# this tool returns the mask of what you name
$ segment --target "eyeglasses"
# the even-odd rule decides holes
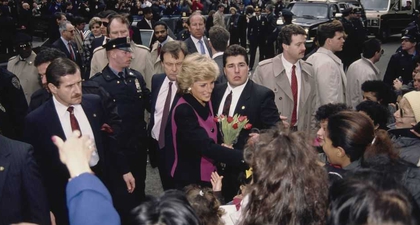
[[[404,115],[405,113],[403,109],[399,106],[399,103],[396,103],[396,109],[399,110],[400,114],[400,118],[415,118],[414,114],[413,116],[411,116]]]
[[[110,23],[106,22],[100,22],[100,25],[103,25],[104,27],[108,27],[108,24]]]

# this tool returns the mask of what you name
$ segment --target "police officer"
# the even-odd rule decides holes
[[[41,88],[38,73],[36,67],[34,66],[34,62],[36,55],[32,50],[31,41],[31,37],[24,33],[17,33],[15,40],[15,48],[18,54],[10,58],[7,65],[7,70],[11,72],[16,75],[19,79],[26,99],[29,104],[29,102],[32,94],[36,91]]]
[[[284,9],[281,11],[282,23],[283,24],[278,25],[274,31],[274,34],[276,38],[276,46],[277,54],[279,54],[283,52],[282,45],[282,41],[279,37],[279,34],[282,28],[283,27],[287,25],[292,24],[293,16],[294,14],[288,9]]]
[[[266,59],[271,58],[273,58],[275,54],[274,48],[274,44],[276,40],[277,36],[276,37],[277,18],[275,14],[274,13],[274,6],[270,4],[266,5],[267,20],[267,24],[266,35],[267,39],[265,53],[265,57]]]
[[[346,70],[349,65],[353,62],[360,58],[361,49],[357,49],[359,48],[357,37],[356,29],[352,21],[356,16],[353,10],[354,9],[350,7],[342,11],[342,17],[339,21],[343,24],[344,30],[347,36],[342,51],[337,53],[337,54],[342,61],[343,63],[344,69]]]
[[[118,138],[120,148],[125,154],[131,171],[135,179],[136,186],[133,194],[128,194],[126,190],[125,184],[119,184],[115,183],[114,203],[124,221],[128,217],[130,210],[139,204],[145,198],[145,186],[147,155],[147,140],[146,123],[144,120],[144,115],[145,109],[150,110],[150,92],[146,85],[144,78],[138,71],[129,68],[133,55],[129,37],[116,38],[111,40],[103,46],[106,51],[109,63],[101,72],[94,75],[91,79],[96,82],[106,90],[116,104],[118,109],[118,113],[122,120],[122,129]]]
[[[138,45],[131,41],[131,46],[133,58],[130,67],[131,67],[139,72],[143,75],[146,82],[148,88],[150,88],[154,68],[149,50],[149,48],[142,45]],[[119,15],[114,15],[109,19],[108,32],[109,38],[112,39],[124,37],[129,37],[129,28],[130,24],[126,17]],[[91,62],[91,68],[90,75],[91,77],[97,73],[102,71],[106,66],[108,62],[106,49],[102,47],[99,47],[94,50],[93,56]]]
[[[403,36],[402,35],[401,49],[391,56],[391,57],[386,70],[383,81],[392,87],[393,85],[393,81],[398,78],[401,77],[403,84],[408,84],[412,79],[412,72],[415,67],[415,59],[418,54],[416,48],[418,40],[417,39],[416,30],[413,28],[411,28],[406,30]]]
[[[252,70],[254,65],[256,55],[256,51],[258,47],[259,49],[259,61],[261,61],[265,59],[264,52],[265,54],[266,35],[267,31],[266,33],[268,23],[266,17],[261,15],[261,9],[258,5],[255,8],[255,16],[254,16],[249,19],[248,28],[248,38],[250,45],[250,70]]]
[[[21,86],[19,80],[15,75],[8,71],[0,67],[0,133],[5,136],[14,139],[21,140],[22,136],[23,129],[24,119],[26,115],[28,106]]]

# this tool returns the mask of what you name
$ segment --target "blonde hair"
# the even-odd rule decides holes
[[[206,55],[204,55],[197,53],[189,55],[184,59],[180,73],[177,77],[177,83],[179,91],[182,94],[189,93],[189,89],[195,82],[199,81],[216,80],[219,74],[219,70],[217,65],[214,60],[213,60]]]
[[[89,22],[89,29],[93,29],[91,28],[95,25],[93,24],[98,24],[102,22],[100,18],[98,17],[93,17]]]

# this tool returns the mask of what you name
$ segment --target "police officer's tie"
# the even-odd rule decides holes
[[[67,111],[69,112],[70,116],[70,122],[72,131],[79,130],[81,135],[81,130],[78,122],[75,116],[74,115],[74,108],[75,107],[71,106],[69,107],[68,107]]]
[[[173,82],[169,82],[168,94],[167,95],[165,102],[164,108],[163,110],[161,124],[159,133],[159,137],[158,141],[159,147],[161,150],[165,145],[165,130],[169,114],[170,107],[172,96],[172,86]]]
[[[298,89],[297,78],[295,70],[296,66],[294,65],[292,66],[291,83],[291,87],[293,98],[293,103],[294,101],[293,108],[293,109],[291,121],[291,126],[293,126],[296,124],[297,120],[297,109],[298,93]]]
[[[200,44],[200,48],[201,54],[205,55],[206,54],[203,42],[204,41],[200,40],[197,42]]]
[[[70,59],[74,61],[75,59],[75,57],[72,46],[70,42],[68,42],[68,47],[70,55]]]
[[[225,100],[223,109],[222,114],[222,115],[229,116],[229,113],[232,100],[232,90],[227,96]]]

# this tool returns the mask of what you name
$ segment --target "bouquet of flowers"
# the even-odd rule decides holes
[[[244,129],[248,130],[252,128],[252,124],[248,123],[249,121],[246,116],[242,116],[236,113],[233,117],[222,115],[219,116],[214,118],[215,122],[218,122],[220,126],[220,130],[223,137],[224,144],[228,145],[232,145],[236,143],[238,136],[242,129]]]

